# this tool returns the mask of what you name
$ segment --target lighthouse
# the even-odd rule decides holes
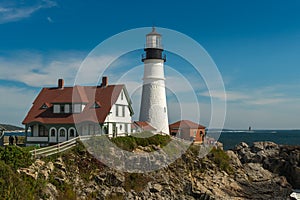
[[[165,86],[164,67],[164,62],[166,61],[166,57],[163,53],[162,38],[161,34],[157,33],[153,26],[152,31],[146,35],[145,55],[143,55],[142,60],[144,63],[144,71],[142,95],[139,120],[147,122],[156,129],[158,133],[169,134],[168,121],[168,114],[167,107]]]

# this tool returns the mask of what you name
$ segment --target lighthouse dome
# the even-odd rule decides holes
[[[152,31],[146,35],[146,48],[152,48],[163,49],[162,45],[161,40],[162,35],[156,32],[156,31],[155,27],[152,27]]]

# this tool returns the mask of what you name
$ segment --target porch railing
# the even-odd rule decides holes
[[[63,152],[76,146],[80,140],[84,140],[91,139],[89,138],[93,136],[81,136],[74,138],[70,140],[60,143],[56,144],[56,145],[44,147],[39,149],[35,149],[31,151],[30,152],[34,158],[46,157],[51,155]]]

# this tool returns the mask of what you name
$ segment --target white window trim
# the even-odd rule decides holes
[[[62,127],[58,129],[58,137],[62,138],[66,138],[66,134],[68,133],[66,128]],[[60,131],[63,130],[65,131],[65,136],[60,136]]]
[[[55,127],[51,127],[49,130],[49,137],[53,137],[52,138],[57,136],[57,129]],[[53,129],[55,132],[55,136],[52,136],[51,132],[52,132]]]
[[[76,129],[74,127],[70,127],[68,130],[68,138],[70,138],[71,136],[70,137],[71,130],[74,130],[74,136],[72,136],[72,137],[76,137],[77,133],[76,134]]]

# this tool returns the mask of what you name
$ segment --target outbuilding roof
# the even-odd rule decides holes
[[[169,125],[169,128],[172,129],[187,129],[185,128],[194,129],[205,129],[206,127],[202,125],[195,123],[189,120],[182,120],[178,121],[174,123]]]

